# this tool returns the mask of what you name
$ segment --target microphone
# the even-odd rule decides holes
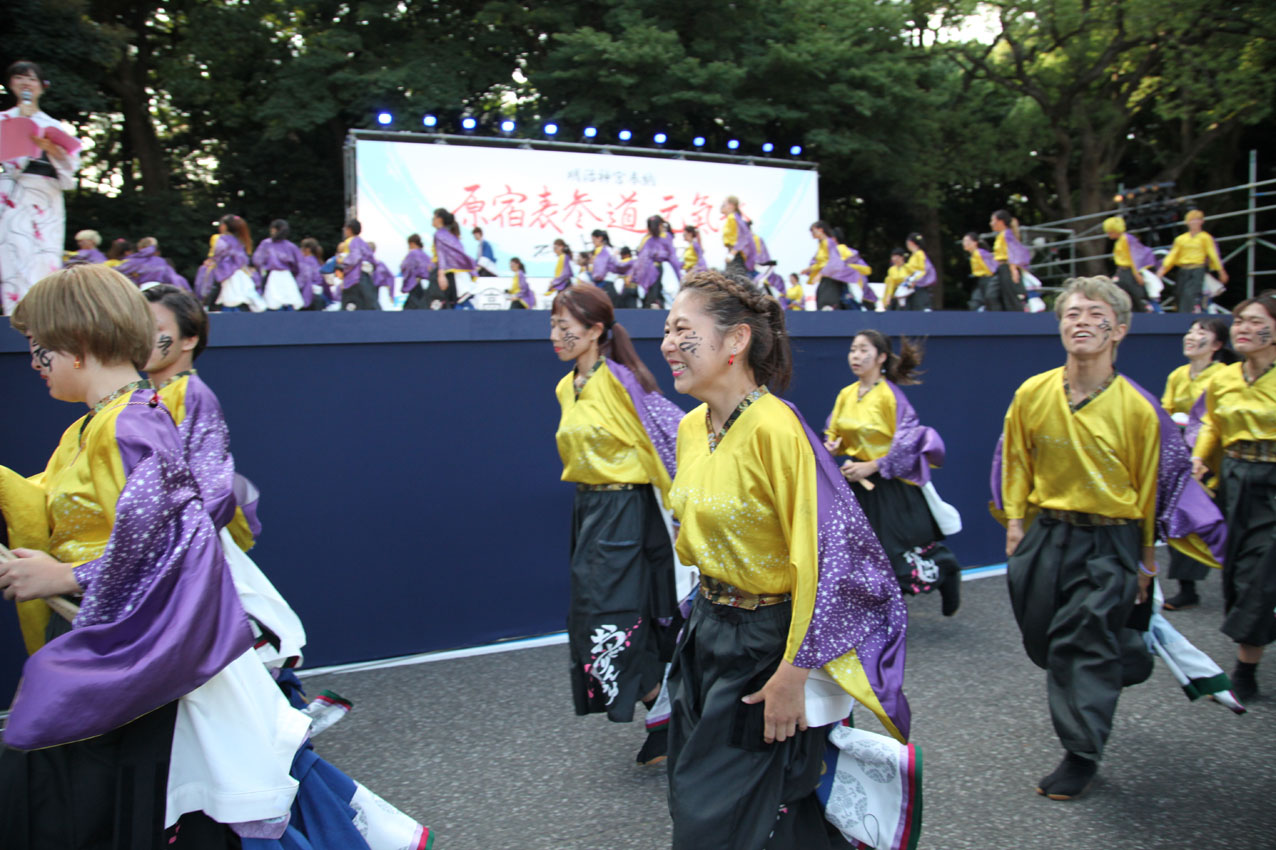
[[[24,90],[21,94],[21,98],[22,102],[26,105],[30,105],[32,102],[32,93],[28,90]]]

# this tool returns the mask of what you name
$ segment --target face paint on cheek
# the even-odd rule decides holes
[[[32,349],[33,356],[40,365],[43,370],[51,372],[53,368],[53,363],[50,351],[37,343],[34,343]]]
[[[1265,346],[1271,344],[1273,337],[1273,333],[1271,329],[1266,327],[1257,329],[1256,336],[1260,343]]]
[[[160,334],[157,340],[157,347],[160,351],[163,357],[167,357],[173,343],[173,338],[166,334]]]
[[[703,342],[703,338],[694,332],[691,332],[678,344],[678,348],[684,353],[690,356],[698,357],[698,350]]]
[[[577,346],[580,340],[578,336],[565,329],[561,335],[562,345],[563,349],[568,352],[572,352]]]
[[[1110,339],[1113,330],[1111,322],[1105,318],[1099,321],[1098,328],[1102,331],[1104,343]]]

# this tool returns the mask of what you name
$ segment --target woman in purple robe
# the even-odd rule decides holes
[[[727,254],[727,270],[739,273],[752,273],[755,269],[755,245],[751,228],[752,222],[741,212],[739,198],[733,195],[725,199],[720,210],[726,218],[723,229],[723,239]]]
[[[407,238],[408,250],[401,264],[400,273],[402,280],[402,291],[408,295],[403,306],[403,310],[429,309],[429,304],[426,297],[435,268],[434,263],[430,256],[424,252],[422,237],[414,232]]]
[[[555,292],[560,292],[573,284],[572,258],[570,250],[565,240],[558,238],[553,241],[553,251],[557,258],[554,275],[545,294],[549,295]]]
[[[425,296],[426,303],[432,309],[454,309],[458,300],[456,274],[460,272],[475,276],[476,266],[472,258],[468,255],[459,239],[459,227],[452,213],[444,208],[434,210],[432,225],[436,228],[433,239],[433,255],[435,270],[431,278],[431,285]]]
[[[300,272],[301,253],[297,245],[288,239],[290,229],[287,220],[279,219],[271,222],[269,238],[259,243],[252,256],[252,265],[264,279],[262,293],[267,310],[299,310],[305,303],[297,279]]]
[[[534,309],[536,303],[535,296],[528,282],[524,266],[520,258],[512,257],[510,261],[510,267],[513,277],[513,281],[507,294],[510,300],[510,309]]]
[[[1031,251],[1020,240],[1020,225],[1018,219],[1005,209],[994,211],[990,219],[990,226],[996,235],[994,241],[993,256],[998,265],[994,273],[997,283],[996,290],[999,307],[989,308],[1012,312],[1027,312],[1028,295],[1021,276],[1030,267]]]
[[[303,310],[324,310],[329,302],[327,295],[327,287],[320,269],[324,259],[322,246],[315,238],[307,237],[299,244],[301,255],[297,280],[303,301]]]
[[[99,249],[101,242],[101,235],[96,230],[86,229],[75,233],[75,239],[78,250],[67,259],[64,265],[67,266],[82,263],[102,263],[106,262],[106,256]]]
[[[140,286],[157,283],[174,286],[189,291],[190,287],[185,278],[176,272],[170,263],[160,255],[158,243],[154,237],[145,237],[137,242],[138,250],[118,265],[115,269]]]
[[[204,264],[209,270],[210,290],[204,301],[207,307],[228,312],[238,312],[245,308],[258,313],[267,308],[260,294],[260,283],[255,271],[250,266],[250,258],[253,252],[253,244],[247,223],[237,215],[230,214],[223,217],[219,223],[219,235],[213,247],[213,254]]]
[[[559,294],[552,305],[550,340],[560,361],[575,366],[555,387],[561,414],[555,438],[563,466],[562,480],[575,484],[572,524],[568,629],[572,694],[577,714],[604,713],[614,722],[631,722],[638,700],[651,709],[660,693],[662,679],[679,623],[672,542],[659,505],[665,500],[674,469],[674,435],[683,411],[661,396],[654,378],[639,358],[608,297],[597,287],[578,283]],[[641,764],[660,762],[665,754],[665,726],[649,725],[649,738],[637,758]]]
[[[343,227],[344,240],[337,250],[337,264],[341,282],[341,305],[343,310],[379,310],[380,306],[373,277],[375,256],[368,243],[361,238],[362,227],[358,219],[349,219]]]
[[[697,227],[690,225],[684,225],[683,235],[687,246],[684,252],[682,270],[683,275],[707,269],[707,264],[704,259],[703,248]]]
[[[933,429],[923,426],[899,386],[921,383],[915,375],[922,359],[922,350],[904,338],[898,355],[882,332],[868,328],[854,335],[847,361],[858,380],[840,391],[828,421],[825,446],[833,456],[842,457],[841,472],[855,487],[851,488],[882,545],[904,593],[913,595],[939,589],[944,617],[955,614],[960,604],[961,567],[944,542],[945,537],[925,489],[930,485],[931,469],[942,466],[945,456],[944,442]]]
[[[641,294],[641,304],[643,308],[664,309],[665,300],[662,282],[663,271],[662,264],[667,263],[672,268],[676,279],[681,283],[681,272],[675,261],[676,253],[670,228],[661,216],[655,215],[647,219],[647,232],[639,245],[630,278]]]

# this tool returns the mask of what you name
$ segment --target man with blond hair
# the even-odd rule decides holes
[[[1006,525],[1007,576],[1012,605],[1029,659],[1047,671],[1048,702],[1055,730],[1066,752],[1058,768],[1038,782],[1037,792],[1059,801],[1083,795],[1095,777],[1122,688],[1148,679],[1153,662],[1139,632],[1130,626],[1137,606],[1146,602],[1156,566],[1152,549],[1158,536],[1202,534],[1222,522],[1216,511],[1200,510],[1190,477],[1190,457],[1154,398],[1115,370],[1117,347],[1130,329],[1131,299],[1108,276],[1069,280],[1055,305],[1066,365],[1029,378],[1018,388],[1005,418],[999,473],[994,472],[994,503]],[[1172,505],[1194,515],[1191,529],[1167,523],[1162,513]],[[1203,560],[1211,554],[1188,540],[1183,550]],[[1158,505],[1158,481],[1167,482],[1163,505]]]
[[[1200,313],[1204,308],[1204,279],[1207,268],[1217,274],[1220,282],[1225,285],[1229,278],[1222,264],[1214,238],[1203,230],[1205,215],[1200,209],[1193,209],[1186,214],[1185,221],[1188,231],[1177,237],[1157,273],[1160,278],[1177,266],[1180,270],[1177,276],[1177,294],[1178,312]]]

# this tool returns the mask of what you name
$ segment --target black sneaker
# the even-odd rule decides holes
[[[1181,591],[1163,602],[1163,609],[1172,611],[1181,610],[1195,607],[1200,604],[1200,598],[1198,594],[1194,592],[1189,593],[1185,591]]]
[[[636,760],[639,765],[646,766],[659,764],[667,759],[668,735],[668,726],[666,725],[649,731],[645,742],[637,755]]]
[[[1052,800],[1065,801],[1079,798],[1087,792],[1092,785],[1098,769],[1098,763],[1069,752],[1053,772],[1042,779],[1038,785],[1037,792]]]
[[[1254,669],[1243,669],[1238,665],[1231,674],[1232,686],[1232,691],[1238,701],[1244,704],[1249,702],[1257,696],[1258,690]]]
[[[939,586],[939,590],[941,598],[941,612],[944,617],[952,616],[959,610],[961,601],[961,571],[957,569],[950,573]]]

